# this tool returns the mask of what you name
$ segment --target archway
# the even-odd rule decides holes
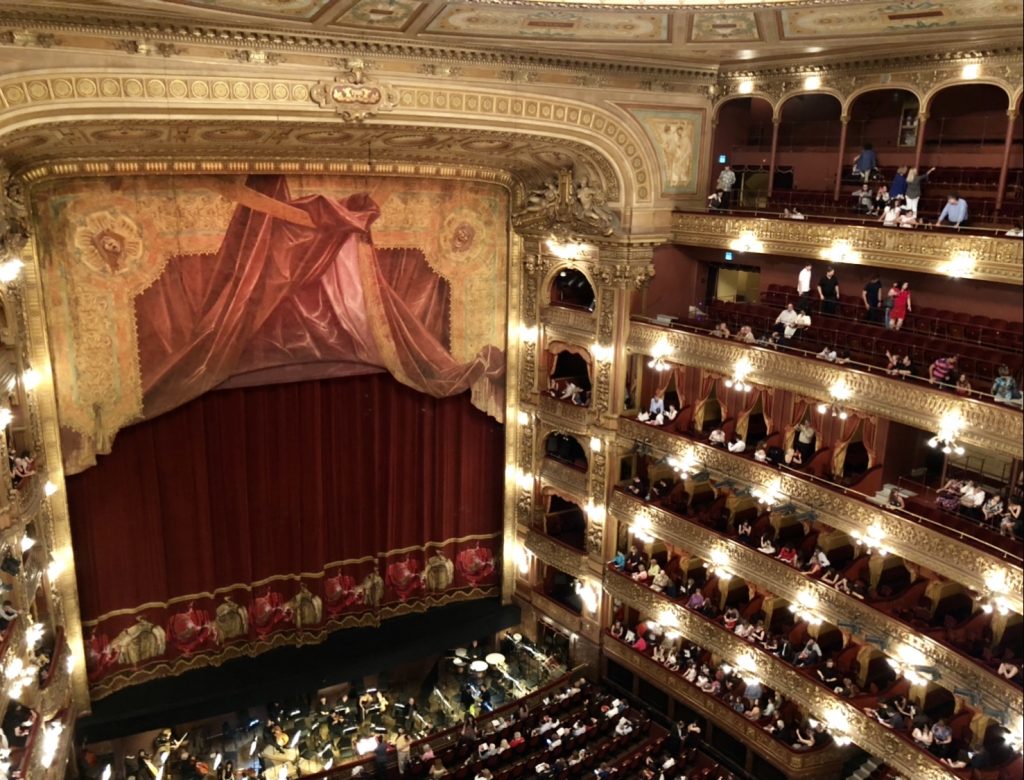
[[[581,271],[571,268],[563,268],[552,279],[550,287],[550,302],[554,305],[563,306],[568,308],[581,309],[592,312],[594,308],[596,299],[593,287],[587,278]]]
[[[545,449],[545,456],[579,470],[586,471],[588,467],[588,460],[586,451],[576,438],[570,435],[558,432],[551,432],[545,439],[544,445]]]
[[[767,175],[771,145],[773,108],[766,99],[758,97],[740,97],[725,101],[717,112],[712,147],[710,189],[714,191],[718,176],[725,164],[730,164],[736,176],[732,199],[728,205],[732,208],[755,208],[765,202],[767,191]]]
[[[788,190],[813,191],[814,197],[806,202],[792,203],[812,210],[826,206],[826,198],[821,194],[832,191],[837,171],[836,151],[839,146],[842,129],[841,117],[842,107],[838,98],[828,93],[796,94],[786,100],[779,109],[778,139],[772,188],[773,194]]]
[[[561,351],[549,353],[550,366],[549,381],[549,392],[556,398],[582,406],[589,406],[591,393],[590,364],[579,350],[562,349]]]
[[[862,184],[862,179],[852,174],[852,161],[867,143],[872,145],[877,155],[881,182],[888,185],[898,167],[913,167],[919,132],[920,101],[914,93],[905,89],[874,89],[859,94],[849,103],[846,140],[837,159],[843,189],[852,189]],[[839,200],[843,204],[849,200],[840,195]]]
[[[544,519],[544,533],[550,537],[580,551],[585,551],[586,517],[582,509],[574,502],[552,493],[545,497],[546,509]]]

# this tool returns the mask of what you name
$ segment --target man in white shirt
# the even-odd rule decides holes
[[[792,303],[788,303],[786,307],[777,317],[772,330],[781,334],[785,332],[786,327],[793,324],[799,316]]]
[[[797,334],[811,325],[811,318],[803,309],[798,313],[794,322],[785,326],[783,332],[783,337],[787,340],[794,338]]]
[[[722,201],[721,208],[728,208],[731,201],[731,191],[736,181],[736,175],[732,170],[730,165],[726,164],[720,173],[716,185],[716,189],[722,191]]]
[[[802,309],[807,310],[807,303],[811,289],[812,271],[812,264],[808,263],[803,268],[798,275],[797,292],[800,297]]]
[[[737,434],[736,434],[733,441],[727,445],[729,452],[739,454],[744,452],[746,447],[746,442]]]
[[[620,736],[625,736],[630,734],[633,730],[631,723],[624,717],[619,720],[619,721],[615,728],[615,733]]]

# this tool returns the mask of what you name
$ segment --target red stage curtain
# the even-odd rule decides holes
[[[82,616],[94,633],[87,646],[96,695],[106,694],[129,682],[178,671],[301,638],[311,642],[330,628],[374,621],[404,611],[492,592],[498,581],[502,515],[504,441],[502,427],[472,407],[468,394],[439,399],[423,395],[382,374],[216,391],[120,433],[110,456],[68,482]]]

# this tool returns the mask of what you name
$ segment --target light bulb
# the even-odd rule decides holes
[[[47,480],[44,485],[44,494],[48,497],[52,496],[58,491],[58,487],[53,481]]]
[[[29,368],[22,374],[22,382],[25,390],[30,391],[37,387],[41,380],[39,374],[33,368]]]
[[[20,547],[23,553],[28,551],[36,544],[35,540],[28,536],[23,536],[20,542]]]

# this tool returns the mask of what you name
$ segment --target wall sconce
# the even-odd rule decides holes
[[[599,590],[596,584],[588,580],[577,580],[575,584],[575,590],[584,605],[590,613],[595,613],[598,607],[599,595]]]
[[[805,76],[803,83],[804,90],[818,90],[822,85],[822,80],[820,76],[816,74]]]
[[[670,369],[670,365],[666,362],[665,357],[671,354],[674,350],[664,339],[660,339],[654,346],[651,351],[651,359],[647,365],[657,371],[662,372]]]
[[[988,601],[981,606],[988,615],[995,611],[1002,615],[1007,615],[1014,611],[1007,595],[1008,590],[1005,570],[1000,569],[991,569],[984,575],[985,588]]]
[[[679,628],[679,621],[675,612],[668,608],[663,608],[658,615],[658,624],[663,627],[670,628]]]
[[[596,361],[603,363],[610,363],[614,355],[614,350],[612,346],[601,345],[601,344],[595,342],[591,348],[591,353]]]
[[[963,66],[961,72],[961,77],[966,80],[973,80],[978,78],[980,74],[980,65],[976,63],[968,63]]]
[[[591,436],[589,444],[590,450],[595,453],[600,453],[602,450],[602,441],[599,437]]]
[[[530,415],[526,411],[520,410],[517,414],[517,420],[520,426],[527,426],[530,422]]]
[[[30,687],[34,682],[38,673],[38,667],[34,664],[26,665],[20,656],[14,656],[4,669],[4,676],[9,684],[8,692],[11,698],[19,700],[25,688]]]
[[[838,239],[833,242],[831,246],[821,251],[821,257],[826,260],[836,263],[858,263],[861,259],[861,255],[858,251],[854,250],[850,242],[844,239]]]
[[[818,600],[812,591],[807,590],[798,591],[795,601],[789,605],[789,610],[796,616],[811,625],[818,625],[822,622],[822,618],[815,612],[818,606]]]
[[[34,389],[39,385],[41,378],[39,374],[32,368],[27,368],[22,375],[22,383],[25,390],[30,391]]]
[[[720,548],[716,548],[711,551],[710,558],[710,563],[705,565],[709,573],[715,573],[721,580],[726,581],[731,579],[733,575],[727,568],[730,561],[728,553]]]
[[[629,528],[631,534],[641,541],[649,544],[655,541],[651,531],[651,522],[649,517],[638,513]]]
[[[43,728],[42,750],[40,761],[44,768],[49,768],[52,764],[60,744],[60,739],[64,729],[63,723],[54,719]]]
[[[58,487],[52,480],[47,480],[44,484],[43,490],[45,497],[50,497],[58,492]]]
[[[757,487],[752,490],[751,495],[758,500],[758,502],[770,508],[784,497],[781,492],[781,478],[776,478],[767,485]]]
[[[588,519],[598,523],[603,523],[607,517],[607,512],[606,507],[602,504],[595,504],[593,499],[588,499],[585,509]]]
[[[887,548],[883,546],[882,542],[885,536],[884,530],[878,524],[872,524],[866,530],[865,534],[862,534],[858,531],[852,531],[850,535],[856,543],[864,546],[870,551],[876,550],[883,557],[888,554]]]
[[[0,283],[10,283],[16,280],[20,273],[24,265],[20,258],[13,258],[0,264]]]
[[[55,583],[56,581],[66,568],[64,560],[58,557],[54,557],[47,566],[47,577],[51,584]]]
[[[1020,753],[1024,747],[1024,717],[1018,717],[1015,727],[1006,735],[1005,740],[1009,747],[1016,753]]]
[[[669,457],[667,461],[668,465],[679,475],[684,478],[691,475],[699,470],[700,465],[691,450],[688,450],[681,458]]]
[[[824,722],[827,729],[832,736],[834,741],[837,746],[842,747],[849,745],[852,740],[848,735],[849,727],[849,722],[846,713],[841,709],[837,707],[833,707],[826,711],[824,717]]]
[[[514,561],[519,573],[524,576],[529,573],[532,555],[522,544],[517,543],[514,552]]]
[[[519,337],[522,342],[527,343],[536,343],[539,333],[537,326],[529,326],[522,322],[519,326]]]
[[[37,543],[34,539],[26,535],[20,539],[20,548],[22,553],[26,553]]]
[[[13,420],[13,414],[9,408],[5,407],[0,407],[0,429],[7,428]]]
[[[935,672],[934,668],[926,665],[927,660],[923,653],[915,648],[905,645],[898,645],[893,655],[888,657],[887,661],[896,673],[902,676],[913,685],[924,685],[935,680]]]
[[[849,400],[852,396],[852,391],[846,383],[844,379],[839,379],[830,389],[831,401],[828,403],[822,403],[818,405],[817,410],[820,414],[824,414],[830,411],[832,416],[845,421],[848,417],[848,413],[845,408],[845,402]]]
[[[726,388],[735,389],[741,392],[749,392],[753,387],[746,382],[747,377],[753,372],[753,367],[748,358],[742,357],[736,363],[733,368],[733,376],[725,381]]]
[[[928,445],[933,448],[941,447],[943,453],[947,455],[954,453],[961,457],[965,452],[964,447],[958,444],[957,439],[965,426],[964,420],[959,412],[953,411],[945,414],[939,424],[939,431],[928,441]]]
[[[951,258],[942,267],[943,273],[952,278],[962,278],[972,276],[976,265],[976,258],[973,253],[965,250],[959,250],[953,254]]]
[[[745,79],[739,83],[737,90],[740,94],[751,94],[754,90],[754,82],[749,79]]]
[[[742,253],[746,252],[761,253],[764,251],[764,245],[752,231],[743,231],[738,238],[730,242],[729,248],[735,251]]]
[[[25,638],[26,648],[31,653],[42,638],[45,629],[41,623],[34,623],[26,629]]]

